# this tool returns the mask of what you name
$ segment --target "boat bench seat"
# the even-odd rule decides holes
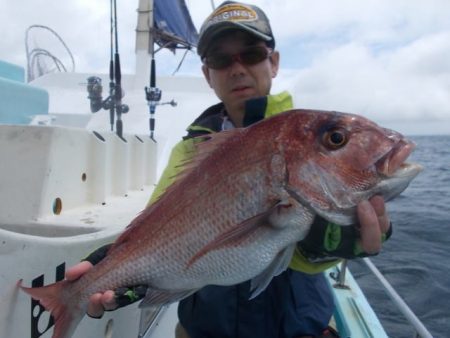
[[[49,106],[49,96],[46,90],[30,85],[24,82],[24,69],[16,65],[6,62],[0,60],[0,124],[29,124],[35,115],[39,115],[48,114]]]

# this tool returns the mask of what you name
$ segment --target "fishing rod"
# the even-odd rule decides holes
[[[91,112],[95,113],[102,108],[109,111],[110,123],[111,131],[114,131],[114,123],[116,126],[116,134],[121,138],[123,138],[123,129],[122,114],[127,113],[129,109],[128,105],[122,103],[123,91],[121,85],[121,70],[118,43],[117,14],[117,7],[116,0],[110,0],[110,52],[109,75],[109,95],[104,101],[102,98],[102,82],[101,78],[94,76],[89,77],[88,79],[87,89],[89,96]]]
[[[154,2],[150,2],[152,7],[149,14],[150,35],[149,36],[150,39],[149,44],[149,53],[151,56],[150,77],[149,82],[149,87],[145,87],[145,95],[149,109],[150,114],[149,121],[150,138],[155,142],[154,136],[155,124],[155,115],[156,107],[158,103],[161,99],[162,94],[160,89],[156,85],[156,72],[154,44],[154,30]]]
[[[154,138],[155,122],[155,115],[156,107],[161,99],[162,93],[160,88],[156,87],[156,65],[154,57],[154,52],[152,49],[152,54],[150,74],[150,87],[145,87],[146,99],[148,103],[150,115],[149,121],[150,137],[152,140],[156,142]]]
[[[111,100],[114,95],[115,86],[114,77],[114,55],[113,57],[114,49],[114,38],[113,40],[114,32],[114,22],[113,9],[114,7],[113,0],[110,0],[110,52],[109,75],[109,80],[110,78],[109,87],[109,96]],[[110,121],[110,125],[111,131],[114,131],[115,113],[115,108],[113,102],[109,102]]]
[[[121,76],[121,72],[118,41],[117,18],[117,7],[116,0],[113,0],[114,4],[114,25],[115,43],[114,68],[115,90],[114,92],[115,96],[115,104],[117,120],[116,121],[116,132],[119,137],[122,138],[123,130],[123,123],[121,117],[123,113],[127,113],[129,109],[127,105],[122,105],[122,97]]]
[[[150,72],[149,87],[145,87],[145,94],[150,113],[149,122],[150,138],[155,142],[154,134],[155,126],[155,115],[156,107],[161,99],[162,93],[160,88],[156,87],[156,67],[155,56],[153,32],[154,24],[154,8],[152,8],[149,20],[150,24],[150,33],[149,50],[149,54],[151,54],[151,61]],[[154,3],[151,5],[154,6]]]
[[[154,137],[155,127],[156,122],[155,117],[156,107],[159,105],[164,105],[169,104],[173,107],[177,106],[177,103],[173,99],[169,102],[161,102],[162,93],[161,89],[157,87],[156,82],[156,66],[155,55],[154,40],[153,36],[154,32],[154,13],[153,8],[150,12],[150,16],[149,20],[150,24],[150,30],[149,53],[151,56],[150,74],[149,83],[149,87],[145,87],[145,94],[150,113],[149,122],[150,137],[155,143],[156,141]]]
[[[177,106],[177,102],[173,99],[168,102],[160,102],[162,94],[161,89],[156,86],[156,63],[155,61],[153,47],[152,48],[152,55],[150,73],[150,86],[145,88],[146,99],[148,103],[150,115],[149,121],[150,137],[155,143],[156,141],[154,137],[155,125],[155,113],[157,105],[164,105],[168,104],[173,107]]]

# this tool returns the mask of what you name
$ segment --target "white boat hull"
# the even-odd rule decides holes
[[[50,316],[34,301],[16,287],[18,280],[23,279],[23,284],[37,286],[51,283],[63,278],[65,269],[75,264],[101,245],[112,242],[139,212],[145,207],[156,179],[156,144],[148,138],[125,135],[126,142],[112,133],[104,132],[95,134],[88,130],[59,127],[0,125],[0,187],[2,198],[0,205],[0,298],[2,305],[0,309],[0,338],[23,337],[51,337]],[[85,318],[77,328],[74,338],[89,337],[138,337],[140,311],[135,304],[124,309],[108,313],[100,320]]]

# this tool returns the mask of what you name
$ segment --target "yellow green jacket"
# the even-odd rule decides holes
[[[191,157],[194,152],[194,142],[198,142],[195,137],[211,133],[220,132],[222,129],[222,125],[226,112],[223,104],[219,103],[209,108],[198,117],[187,129],[188,134],[173,148],[167,165],[150,199],[150,203],[154,202],[173,182],[178,174],[182,169],[182,164]],[[287,92],[283,92],[277,95],[271,95],[247,101],[243,123],[245,127],[260,120],[293,108],[293,103],[291,95]],[[338,260],[324,263],[315,263],[311,262],[303,256],[299,250],[296,250],[290,264],[290,268],[296,270],[308,273],[318,273],[339,262]]]

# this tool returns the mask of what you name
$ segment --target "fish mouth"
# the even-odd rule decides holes
[[[407,188],[410,183],[423,169],[421,165],[413,163],[402,163],[392,175],[382,180],[374,187],[370,191],[370,196],[377,195],[381,195],[386,202],[396,197],[400,194]]]
[[[374,164],[379,174],[386,177],[390,177],[394,175],[400,168],[406,168],[411,165],[405,162],[415,148],[415,144],[413,142],[401,139],[384,155]]]
[[[409,184],[423,169],[421,165],[414,163],[409,163],[405,162],[415,148],[415,144],[413,142],[403,139],[401,139],[395,144],[389,152],[388,152],[375,163],[376,168],[379,174],[382,178],[378,184],[371,190],[371,195],[378,194],[384,197],[385,201],[393,199],[406,189]]]

